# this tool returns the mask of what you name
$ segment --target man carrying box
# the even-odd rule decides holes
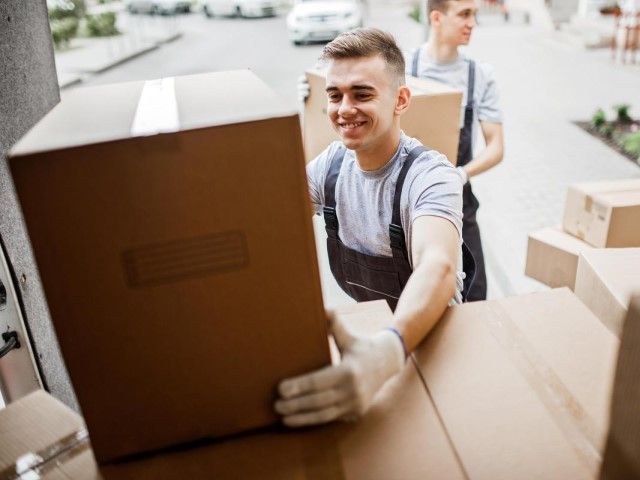
[[[280,398],[274,406],[287,426],[301,426],[357,417],[366,411],[376,393],[388,379],[401,371],[407,356],[431,330],[449,303],[459,303],[469,284],[462,273],[462,186],[460,175],[442,155],[421,145],[418,140],[405,136],[400,127],[400,118],[410,104],[410,92],[405,83],[405,61],[392,36],[376,29],[358,29],[341,35],[324,47],[321,59],[328,62],[327,82],[328,116],[342,141],[334,142],[306,167],[314,213],[324,215],[328,237],[327,241],[331,270],[340,286],[357,301],[385,299],[394,310],[394,325],[371,338],[360,338],[349,333],[339,321],[332,319],[332,332],[342,355],[341,364],[282,381],[279,387]]]
[[[492,69],[486,64],[478,64],[459,53],[458,48],[469,43],[478,8],[475,0],[427,0],[428,17],[431,27],[428,41],[416,49],[411,56],[411,65],[407,66],[407,73],[413,76],[442,82],[463,92],[464,111],[458,151],[457,165],[465,183],[463,190],[463,239],[473,254],[476,264],[476,275],[467,300],[472,301],[486,299],[486,278],[480,233],[476,217],[479,202],[473,193],[469,179],[493,167],[503,159],[503,140],[502,115],[498,102],[498,95]],[[487,146],[477,155],[473,157],[473,147],[475,135],[474,125],[478,121]]]

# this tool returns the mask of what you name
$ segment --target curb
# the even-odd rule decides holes
[[[86,72],[86,75],[78,77],[68,81],[59,84],[60,90],[80,84],[89,76],[102,73],[110,69],[120,65],[159,48],[162,44],[167,44],[182,37],[182,32],[178,32],[168,37],[156,41],[148,46],[135,51],[114,60],[94,70]]]

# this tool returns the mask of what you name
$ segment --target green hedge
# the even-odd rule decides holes
[[[74,17],[69,17],[50,21],[51,32],[54,45],[58,48],[63,45],[67,45],[72,38],[76,36],[78,29],[78,19]]]
[[[633,155],[640,161],[640,131],[639,131],[625,137],[624,141],[622,146],[625,151]]]
[[[86,15],[86,26],[89,36],[94,37],[99,37],[116,35],[120,33],[116,26],[116,14],[113,12],[106,12],[96,15]]]

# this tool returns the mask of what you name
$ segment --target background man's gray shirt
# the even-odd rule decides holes
[[[362,171],[352,150],[346,151],[336,185],[336,211],[340,227],[338,236],[347,247],[369,255],[392,256],[389,234],[395,185],[403,163],[410,151],[415,147],[421,145],[419,141],[402,133],[397,151],[387,164],[375,171]],[[415,160],[405,179],[400,204],[402,226],[405,234],[411,265],[411,245],[412,223],[418,217],[427,215],[445,218],[455,226],[461,244],[462,216],[462,184],[460,175],[442,154],[432,150],[423,154]],[[307,165],[307,175],[311,199],[315,214],[321,215],[324,204],[324,187],[331,160],[341,142],[333,142],[327,149]],[[457,288],[456,301],[460,300],[463,279],[461,253],[458,260]]]
[[[445,64],[437,63],[427,52],[426,43],[420,47],[417,72],[419,77],[441,82],[460,91],[463,95],[461,106],[460,124],[462,128],[464,120],[464,111],[467,101],[469,65],[469,58],[461,53],[454,62]],[[477,126],[478,122],[503,123],[503,116],[499,104],[499,97],[493,69],[488,63],[476,62],[475,81],[473,96],[474,116],[473,125],[473,144],[476,144],[478,130]],[[406,61],[406,75],[412,75],[412,61],[415,49]]]

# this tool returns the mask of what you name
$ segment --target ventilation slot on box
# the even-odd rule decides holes
[[[243,233],[236,231],[232,231],[200,237],[155,244],[133,249],[123,252],[123,262],[129,286],[138,287],[176,281],[241,269],[248,265],[249,260],[246,239]]]

